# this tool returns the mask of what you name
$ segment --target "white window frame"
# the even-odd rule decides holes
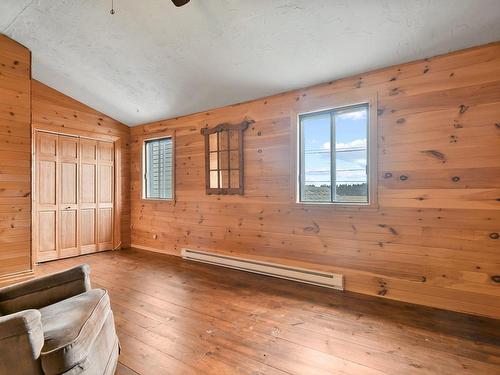
[[[174,135],[169,134],[156,137],[146,138],[142,140],[142,199],[150,201],[158,201],[175,202],[175,172],[176,168],[175,159],[175,139]],[[172,198],[165,198],[147,197],[147,165],[146,144],[150,141],[159,140],[163,139],[171,139],[172,145]]]
[[[311,110],[296,112],[294,129],[296,134],[295,138],[295,175],[296,179],[295,192],[295,204],[314,206],[325,206],[344,209],[345,208],[361,209],[372,208],[378,208],[378,175],[377,170],[378,166],[377,159],[377,94],[358,98],[347,98],[334,100],[334,104],[330,106],[320,107]],[[368,109],[367,150],[367,165],[368,171],[367,175],[368,191],[368,200],[365,202],[305,201],[301,201],[301,156],[301,139],[300,118],[301,116],[356,107],[356,106],[367,105]]]

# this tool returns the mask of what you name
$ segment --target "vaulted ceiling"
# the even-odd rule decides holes
[[[110,15],[111,0],[0,0],[0,31],[31,49],[33,54],[33,77],[50,86],[128,125],[134,125],[196,112],[331,80],[383,67],[485,43],[500,40],[500,0],[207,0],[193,0],[182,8],[175,8],[169,0],[114,0],[116,14]]]

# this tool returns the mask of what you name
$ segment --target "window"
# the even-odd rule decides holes
[[[353,204],[370,204],[369,188],[370,164],[368,147],[369,133],[369,104],[363,104],[313,113],[299,115],[299,180],[299,202],[307,202]]]
[[[173,199],[173,141],[171,136],[166,138],[147,140],[144,143],[144,198],[149,199],[165,199],[169,200]]]
[[[243,158],[243,133],[254,120],[246,120],[239,124],[230,124],[226,123],[218,125],[211,129],[205,128],[201,130],[201,134],[205,137],[206,190],[207,194],[236,194],[243,195],[244,191],[243,183],[244,181],[243,169],[244,165]]]

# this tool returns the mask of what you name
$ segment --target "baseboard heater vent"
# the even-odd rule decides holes
[[[268,262],[258,261],[218,254],[204,251],[188,249],[184,248],[181,253],[183,258],[189,260],[250,272],[301,282],[340,290],[344,290],[343,275],[287,266]]]

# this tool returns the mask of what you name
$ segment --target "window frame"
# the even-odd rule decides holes
[[[142,185],[141,200],[153,201],[170,202],[175,202],[175,177],[176,173],[175,152],[175,138],[174,134],[163,134],[158,136],[145,138],[142,139]],[[151,141],[157,140],[161,140],[164,139],[171,139],[172,143],[172,198],[163,198],[147,197],[147,165],[146,144]]]
[[[244,195],[244,134],[246,129],[256,121],[246,119],[238,124],[223,123],[211,128],[205,127],[199,131],[204,138],[205,152],[205,190],[207,195]],[[220,186],[220,172],[226,170],[220,167],[220,154],[224,152],[228,152],[228,164],[229,186],[226,188]],[[227,131],[228,147],[227,151],[219,149],[220,134]],[[230,143],[230,132],[238,131],[238,149],[231,149]],[[231,170],[238,170],[238,187],[232,188],[230,182]],[[238,152],[238,168],[231,169],[230,152]],[[210,157],[213,152],[217,153],[218,165],[218,169],[211,169]],[[210,150],[210,136],[217,133],[217,151]],[[215,171],[218,173],[218,187],[211,187],[211,181],[210,174]]]
[[[294,142],[294,149],[296,154],[294,160],[295,164],[294,173],[296,177],[295,192],[295,204],[311,206],[324,206],[332,208],[349,209],[378,209],[378,191],[377,132],[377,94],[372,95],[349,97],[341,99],[330,100],[331,105],[327,106],[318,106],[313,109],[309,109],[305,111],[298,111],[294,113],[295,123],[294,129],[295,133]],[[301,200],[302,186],[302,176],[303,156],[301,151],[302,140],[301,116],[325,113],[332,113],[338,110],[353,108],[364,105],[366,105],[368,109],[367,144],[367,167],[368,201],[366,202],[305,201]],[[331,138],[333,140],[335,136],[332,131]],[[331,151],[331,158],[334,158],[334,153]],[[334,163],[330,168],[334,168]]]

